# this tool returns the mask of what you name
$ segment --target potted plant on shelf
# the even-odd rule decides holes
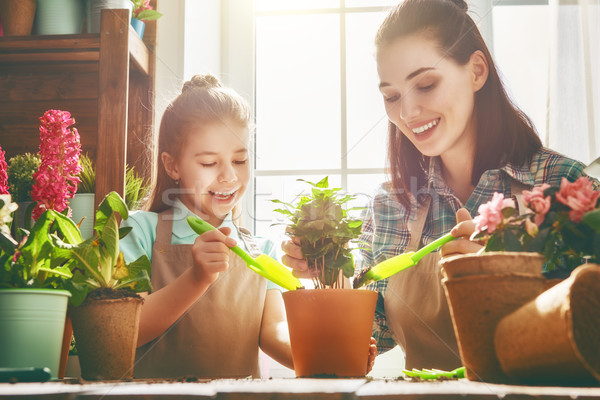
[[[289,291],[283,294],[287,314],[295,371],[298,377],[320,376],[357,377],[366,375],[370,340],[377,294],[368,290],[352,290],[350,284],[346,289],[344,281],[354,275],[354,261],[350,244],[361,235],[362,221],[351,217],[345,207],[355,196],[342,194],[340,188],[329,188],[327,176],[317,183],[305,182],[312,186],[311,194],[300,196],[295,204],[272,200],[286,207],[275,210],[289,218],[288,234],[298,239],[311,271],[315,289]]]
[[[122,198],[115,192],[111,192],[103,200],[96,211],[94,228],[95,232],[94,237],[74,245],[57,241],[57,245],[69,254],[73,261],[73,277],[69,282],[72,295],[70,311],[78,350],[82,377],[89,380],[112,379],[131,379],[132,377],[141,307],[143,300],[137,293],[149,291],[150,287],[150,261],[145,255],[127,265],[119,248],[119,239],[127,234],[132,228],[119,228],[117,214],[124,219],[128,219],[128,209]]]
[[[0,148],[0,355],[0,367],[9,368],[23,368],[28,367],[49,368],[52,378],[58,378],[61,348],[68,300],[70,292],[66,290],[67,282],[72,276],[69,266],[71,262],[67,254],[56,246],[55,241],[59,238],[65,243],[75,244],[82,240],[76,225],[66,216],[52,209],[47,209],[39,216],[31,229],[27,230],[25,238],[19,241],[15,240],[10,232],[9,226],[12,220],[12,215],[19,205],[12,202],[8,191],[4,153]]]
[[[81,171],[78,176],[80,180],[77,192],[69,203],[69,205],[72,210],[72,217],[79,225],[83,238],[87,239],[93,236],[94,211],[95,193],[95,181],[96,175],[95,166],[92,160],[86,153],[80,156]],[[146,179],[138,175],[134,167],[127,165],[126,169],[125,186],[125,202],[129,210],[134,210],[139,209],[145,200],[150,188]]]
[[[40,166],[41,160],[38,154],[29,153],[19,154],[8,159],[7,168],[8,190],[11,195],[13,201],[18,204],[18,208],[14,215],[14,219],[11,226],[11,230],[14,237],[18,239],[22,236],[18,233],[18,228],[30,229],[31,223],[31,215],[34,204],[31,197],[31,191],[33,186],[34,180],[33,176]]]
[[[150,0],[131,0],[133,3],[133,8],[131,21],[131,25],[141,38],[143,38],[145,27],[145,21],[156,20],[163,16],[161,13],[153,9],[150,4]]]
[[[597,246],[600,242],[600,212],[597,208],[600,192],[594,190],[592,182],[584,176],[573,183],[563,178],[560,188],[544,185],[523,192],[523,201],[529,212],[518,215],[514,201],[497,192],[491,201],[479,207],[479,215],[474,219],[475,229],[472,239],[484,242],[483,252],[449,257],[441,262],[445,277],[443,281],[463,362],[467,368],[466,373],[468,379],[501,382],[507,381],[495,352],[494,333],[500,320],[539,295],[549,286],[542,274],[543,266],[547,273],[564,272],[568,275],[573,269],[586,261],[598,262],[600,258]]]

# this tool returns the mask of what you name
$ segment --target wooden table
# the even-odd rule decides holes
[[[376,379],[289,379],[247,380],[219,380],[188,382],[171,381],[165,382],[141,381],[90,383],[69,383],[61,382],[0,384],[0,399],[87,399],[216,399],[220,400],[255,399],[284,400],[297,399],[323,400],[368,399],[376,400],[393,399],[496,399],[509,400],[516,399],[564,400],[600,398],[600,387],[542,387],[502,385],[468,381],[464,379],[456,381],[422,382]]]

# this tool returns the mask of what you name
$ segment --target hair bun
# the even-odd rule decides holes
[[[223,87],[222,86],[221,82],[214,76],[210,74],[203,75],[194,75],[189,81],[185,82],[182,88],[182,93],[198,88],[207,89],[219,87]]]
[[[467,0],[451,0],[452,2],[462,10],[465,12],[469,11],[468,10],[468,5],[466,1]]]

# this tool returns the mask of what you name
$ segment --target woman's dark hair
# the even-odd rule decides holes
[[[399,38],[420,33],[430,33],[439,46],[440,52],[460,65],[465,65],[475,51],[480,50],[484,55],[490,70],[485,85],[475,95],[475,116],[477,131],[477,141],[471,183],[476,186],[484,171],[500,167],[509,162],[519,165],[529,162],[532,156],[542,145],[531,120],[510,100],[504,88],[491,55],[475,23],[467,13],[467,3],[463,0],[406,0],[390,11],[376,34],[375,43],[378,53]],[[421,188],[425,183],[424,169],[428,166],[429,160],[421,154],[411,142],[405,139],[396,126],[390,122],[388,155],[390,166],[392,188],[398,199],[406,208],[410,209],[409,181],[411,177],[416,180],[417,188]]]
[[[163,152],[170,154],[177,161],[186,141],[189,128],[218,121],[227,121],[247,127],[250,123],[251,115],[250,107],[246,101],[233,90],[222,86],[219,80],[208,73],[207,75],[196,75],[184,83],[181,94],[168,105],[162,117],[159,131],[158,144],[158,160]],[[157,173],[151,197],[145,208],[150,211],[161,212],[172,206],[167,198],[171,190],[176,197],[178,185],[169,176],[161,162],[157,169]]]

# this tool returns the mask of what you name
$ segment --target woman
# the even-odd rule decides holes
[[[419,248],[449,232],[457,222],[468,221],[480,205],[490,200],[494,192],[501,192],[507,197],[539,184],[559,185],[562,176],[574,180],[581,175],[584,165],[543,147],[529,118],[510,101],[499,77],[493,60],[475,23],[467,13],[467,4],[461,0],[406,0],[391,10],[376,34],[377,62],[381,91],[389,121],[389,160],[391,179],[382,185],[371,203],[366,216],[363,239],[371,245],[361,253],[360,269],[370,267],[392,256]],[[373,336],[377,339],[378,351],[382,353],[398,344],[405,350],[407,368],[428,368],[451,369],[461,366],[461,362],[441,281],[439,263],[440,251],[425,257],[414,267],[372,285],[379,293]],[[442,247],[442,255],[477,251],[482,246],[467,239],[473,224],[463,222],[452,232],[456,237],[465,236]],[[296,243],[289,241],[283,244],[284,262],[295,269],[300,276],[307,269]]]

